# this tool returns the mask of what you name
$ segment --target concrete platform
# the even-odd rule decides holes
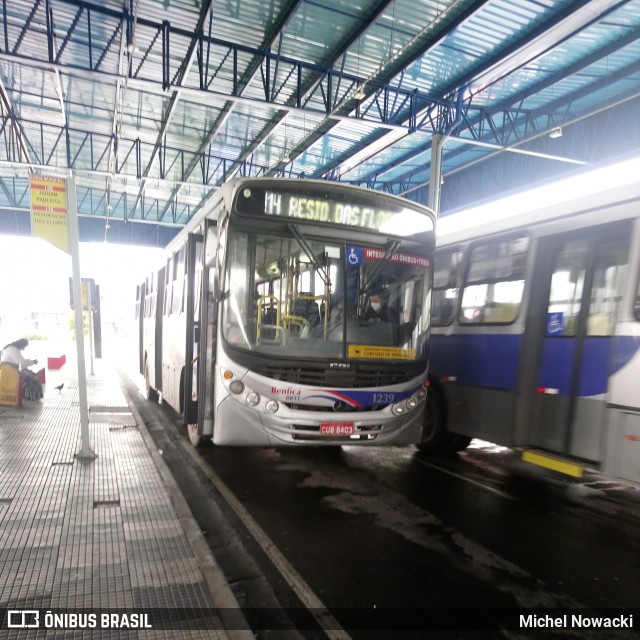
[[[90,444],[97,456],[95,460],[78,459],[75,454],[81,450],[78,384],[74,362],[57,371],[48,371],[44,398],[37,402],[24,402],[23,408],[0,407],[0,637],[142,637],[201,638],[254,637],[249,631],[242,631],[244,618],[231,591],[143,424],[138,424],[127,403],[115,370],[97,360],[94,375],[87,374]],[[96,614],[95,628],[72,631],[44,626],[44,612]],[[101,630],[100,614],[114,612],[119,614],[150,613],[143,621],[153,629]],[[9,629],[7,610],[39,611],[38,629]],[[201,610],[205,623],[189,629],[180,610]],[[158,624],[173,612],[181,623]],[[34,625],[36,614],[30,613],[24,622]],[[13,614],[11,624],[19,623],[19,614]],[[131,622],[121,617],[122,624]]]

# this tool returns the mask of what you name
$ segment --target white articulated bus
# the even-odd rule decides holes
[[[424,423],[435,218],[430,210],[400,198],[332,182],[275,178],[243,178],[226,183],[169,246],[165,263],[138,287],[137,309],[140,334],[140,365],[150,399],[159,396],[181,414],[194,445],[210,438],[214,444],[273,446],[314,444],[403,445],[420,442]],[[386,307],[384,312],[373,313],[371,301]]]
[[[429,433],[424,436],[423,449],[434,452],[459,451],[475,437],[523,451],[523,459],[579,477],[585,467],[595,468],[610,476],[640,483],[640,183],[612,185],[619,175],[614,171],[602,182],[573,179],[545,205],[532,196],[516,205],[527,210],[493,222],[477,223],[446,234],[445,218],[439,224],[434,278],[428,419]]]

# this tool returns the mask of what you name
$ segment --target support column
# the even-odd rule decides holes
[[[84,343],[83,308],[81,285],[79,254],[79,239],[75,177],[72,175],[67,182],[67,201],[69,228],[69,248],[72,260],[72,274],[77,355],[78,383],[81,436],[81,449],[76,455],[79,459],[92,460],[97,457],[91,448],[89,441],[87,388]]]
[[[446,136],[442,134],[434,134],[432,138],[429,189],[429,197],[428,206],[433,210],[437,217],[439,216],[440,204],[440,196],[442,177],[442,160],[444,145],[446,141]]]

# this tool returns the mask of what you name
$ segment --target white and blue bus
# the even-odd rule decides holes
[[[137,312],[140,336],[140,366],[150,400],[159,396],[180,414],[194,445],[208,438],[216,445],[403,445],[420,443],[424,424],[435,216],[427,209],[403,199],[334,182],[275,178],[243,178],[225,184],[167,248],[166,262],[138,287]],[[386,307],[384,312],[373,313],[371,301]]]
[[[640,183],[611,185],[617,174],[613,171],[608,178],[572,180],[546,203],[536,202],[536,194],[524,199],[511,198],[509,215],[493,222],[480,223],[492,205],[486,206],[457,231],[446,232],[446,218],[440,220],[434,274],[428,425],[422,446],[425,451],[444,453],[463,450],[473,437],[523,451],[523,459],[579,477],[585,467],[632,482],[640,481]]]

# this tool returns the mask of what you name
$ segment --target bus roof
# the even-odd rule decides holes
[[[608,209],[608,219],[616,219],[615,205],[640,199],[640,158],[634,158],[550,184],[488,203],[439,219],[436,231],[437,246],[442,246],[470,240],[474,238],[532,226]]]

